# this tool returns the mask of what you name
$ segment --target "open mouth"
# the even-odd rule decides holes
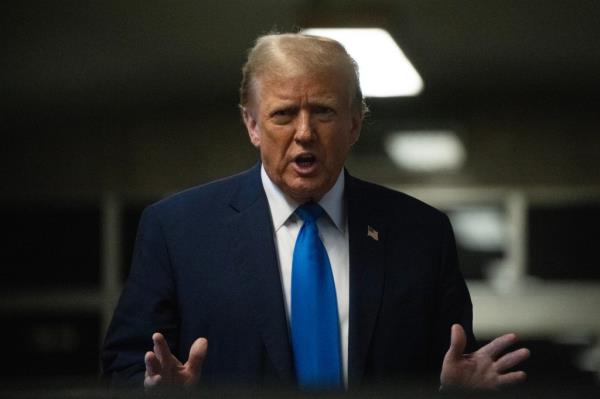
[[[304,154],[297,156],[294,161],[299,167],[304,168],[308,168],[312,166],[316,163],[316,159],[317,160],[315,156],[311,154]]]

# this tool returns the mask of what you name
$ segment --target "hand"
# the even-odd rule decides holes
[[[502,335],[473,353],[464,355],[466,344],[466,336],[463,327],[455,323],[451,329],[451,343],[443,361],[441,376],[441,389],[449,388],[472,389],[498,389],[504,386],[515,384],[523,381],[527,378],[525,372],[521,371],[505,372],[509,369],[527,359],[530,354],[528,349],[523,348],[501,355],[504,350],[517,342],[517,336],[513,333]]]
[[[166,341],[163,335],[159,333],[154,333],[152,337],[154,345],[153,350],[146,353],[144,358],[146,367],[144,383],[144,388],[149,389],[159,385],[182,386],[188,387],[194,385],[198,380],[200,376],[202,364],[206,356],[208,343],[205,338],[198,338],[191,346],[188,360],[184,365],[172,354]]]

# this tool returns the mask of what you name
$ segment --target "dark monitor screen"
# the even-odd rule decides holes
[[[100,208],[94,205],[70,204],[25,203],[5,204],[1,207],[0,218],[2,222],[2,239],[0,239],[0,257],[1,271],[0,286],[12,289],[52,288],[59,289],[73,287],[73,285],[87,286],[99,284],[100,250],[101,241]]]
[[[528,271],[530,275],[546,279],[596,280],[600,280],[600,259],[598,255],[598,249],[600,245],[600,204],[581,204],[553,206],[532,206],[529,211],[528,218]]]

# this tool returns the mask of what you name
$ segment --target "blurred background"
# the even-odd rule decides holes
[[[380,27],[388,30],[421,75],[425,89],[417,96],[367,99],[371,110],[347,166],[352,174],[408,193],[447,211],[454,225],[462,267],[473,295],[476,334],[483,341],[508,331],[516,331],[535,354],[525,365],[532,382],[560,381],[575,386],[598,386],[600,379],[600,267],[597,250],[600,239],[600,3],[596,1],[377,0],[109,1],[11,1],[1,7],[0,126],[2,132],[0,202],[3,237],[0,241],[0,334],[5,359],[0,364],[0,387],[18,389],[97,386],[99,347],[128,270],[138,219],[144,206],[174,192],[246,169],[258,161],[239,118],[237,92],[246,51],[258,35],[274,29],[285,31],[311,27]],[[398,149],[419,155],[407,163],[397,156]]]

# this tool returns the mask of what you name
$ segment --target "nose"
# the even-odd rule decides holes
[[[306,110],[301,110],[298,115],[296,127],[295,134],[294,138],[296,142],[303,143],[307,143],[313,141],[315,137],[315,132],[313,124],[312,124],[310,112]]]

